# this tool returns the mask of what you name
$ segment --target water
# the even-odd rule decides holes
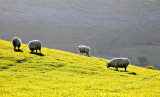
[[[120,1],[114,0],[92,0],[92,2],[89,0],[79,0],[75,1],[67,0],[66,1],[62,0],[49,0],[45,1],[39,0],[12,0],[14,1],[8,0],[0,0],[0,8],[1,6],[0,13],[0,21],[11,22],[15,23],[13,22],[37,23],[54,24],[59,26],[86,27],[99,27],[116,28],[120,28],[128,26],[130,26],[138,24],[147,24],[152,22],[158,25],[160,25],[160,16],[159,18],[160,12],[160,8],[158,4],[156,3],[160,3],[159,1],[151,0],[135,0],[134,2],[131,0],[118,0]]]

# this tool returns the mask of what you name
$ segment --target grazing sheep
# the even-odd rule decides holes
[[[123,68],[125,68],[125,72],[126,70],[126,69],[130,62],[128,58],[115,58],[111,60],[108,64],[107,66],[106,64],[107,68],[112,67],[116,67],[118,71],[118,67]]]
[[[29,42],[28,45],[28,46],[32,53],[33,53],[33,52],[35,49],[37,54],[37,50],[39,50],[41,54],[41,48],[42,44],[41,41],[37,40],[33,40]]]
[[[79,45],[81,46],[77,46],[80,52],[80,54],[86,53],[89,57],[89,55],[90,47],[83,45]]]
[[[20,48],[22,43],[20,38],[16,37],[15,36],[12,40],[12,43],[14,47],[14,49],[15,51],[17,46],[19,51],[19,47]]]

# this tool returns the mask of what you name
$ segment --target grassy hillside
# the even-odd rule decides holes
[[[141,96],[149,97],[154,96],[160,96],[160,71],[147,69],[130,65],[128,67],[126,72],[124,72],[124,69],[119,69],[119,71],[115,71],[113,68],[107,69],[105,65],[108,60],[99,58],[85,56],[57,50],[53,49],[43,48],[42,50],[42,54],[31,54],[26,44],[22,44],[21,51],[13,51],[13,47],[11,42],[0,40],[0,97],[13,96],[25,96],[25,97],[29,96],[36,97],[43,96],[47,97],[52,96],[77,96],[81,97],[90,96],[123,96],[121,97],[128,96],[130,97]]]

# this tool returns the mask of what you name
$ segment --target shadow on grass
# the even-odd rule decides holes
[[[127,72],[127,74],[136,75],[138,74],[135,72],[129,72],[128,70],[124,71],[126,70],[118,70],[115,68],[108,68],[108,69],[120,72]]]
[[[19,50],[17,49],[13,50],[16,52],[23,52],[20,48]]]
[[[36,54],[34,55],[44,56],[44,54],[40,53],[30,52],[30,54]]]
[[[27,61],[27,59],[21,59],[16,61],[18,62],[16,63],[23,63]]]
[[[138,74],[134,72],[130,72],[127,74],[136,75]]]

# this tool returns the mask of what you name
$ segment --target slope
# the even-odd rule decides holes
[[[68,52],[58,50],[45,48],[42,49],[42,54],[30,53],[30,52],[26,44],[23,44],[20,51],[14,51],[11,42],[0,40],[0,96],[3,97],[9,96],[16,97],[21,96],[25,97],[29,96],[36,97],[43,96],[47,97],[52,96],[93,96],[123,96],[121,97],[128,96],[143,96],[147,97],[156,96],[160,96],[160,72],[156,70],[151,70],[131,65],[128,66],[127,72],[124,72],[124,69],[119,69],[119,71],[115,71],[115,70],[111,68],[107,69],[105,65],[108,60],[99,58],[91,57],[75,54]]]

